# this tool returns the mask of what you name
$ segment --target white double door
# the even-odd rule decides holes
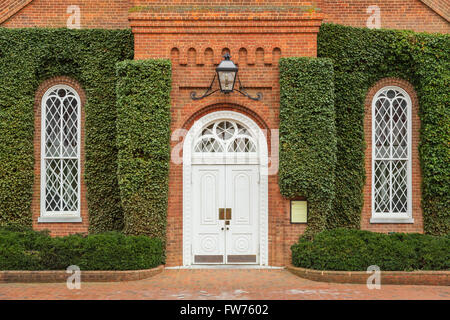
[[[193,260],[195,264],[259,264],[259,234],[258,230],[259,220],[259,176],[258,165],[222,165],[193,165],[192,172],[192,198],[193,235],[192,248]]]

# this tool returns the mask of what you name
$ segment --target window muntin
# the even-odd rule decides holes
[[[228,153],[232,154],[239,153],[256,153],[257,150],[255,141],[249,129],[237,122],[230,120],[219,120],[204,127],[200,135],[196,140],[194,144],[194,153]]]
[[[79,216],[80,200],[80,97],[73,88],[65,85],[57,85],[49,89],[44,95],[42,101],[42,124],[41,177],[42,181],[41,190],[41,215],[46,216]]]
[[[372,189],[373,217],[379,216],[394,218],[403,218],[410,216],[411,208],[411,122],[411,100],[407,93],[403,90],[397,87],[385,87],[378,92],[373,99],[372,108],[373,123],[372,174]]]

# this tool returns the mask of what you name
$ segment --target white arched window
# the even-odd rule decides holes
[[[377,92],[372,102],[372,218],[371,222],[412,222],[411,211],[411,100],[408,94],[402,89],[398,87],[386,87]]]
[[[74,89],[66,85],[56,85],[47,90],[42,99],[41,148],[41,216],[39,220],[41,222],[81,221],[80,214],[80,120],[81,106],[80,97]]]
[[[249,129],[237,122],[229,120],[219,120],[208,125],[202,130],[200,135],[196,140],[194,144],[194,153],[221,153],[225,154],[244,153],[256,153],[256,143]]]

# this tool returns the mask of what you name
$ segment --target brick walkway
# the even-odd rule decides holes
[[[0,284],[0,299],[196,299],[339,299],[450,299],[450,287],[383,285],[380,290],[369,290],[365,285],[357,284],[332,284],[316,282],[300,278],[284,270],[267,270],[244,269],[228,270],[224,269],[214,270],[209,269],[179,270],[166,270],[152,278],[139,281],[108,283],[82,283],[80,290],[67,290],[65,283],[47,284],[24,284],[20,283],[8,284]]]

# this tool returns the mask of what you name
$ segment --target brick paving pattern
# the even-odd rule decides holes
[[[439,299],[446,300],[450,299],[450,287],[440,286],[382,285],[380,290],[369,290],[366,285],[358,284],[337,284],[316,282],[300,278],[284,270],[278,269],[264,270],[246,269],[169,269],[147,280],[109,283],[81,283],[81,290],[68,290],[65,283],[42,284],[4,283],[0,284],[0,299],[113,299],[153,299],[176,300],[191,299],[195,300],[214,299],[232,300],[237,299],[256,299],[260,300],[279,299],[289,299],[302,300],[317,299],[321,300],[346,299],[372,300],[385,299]]]

